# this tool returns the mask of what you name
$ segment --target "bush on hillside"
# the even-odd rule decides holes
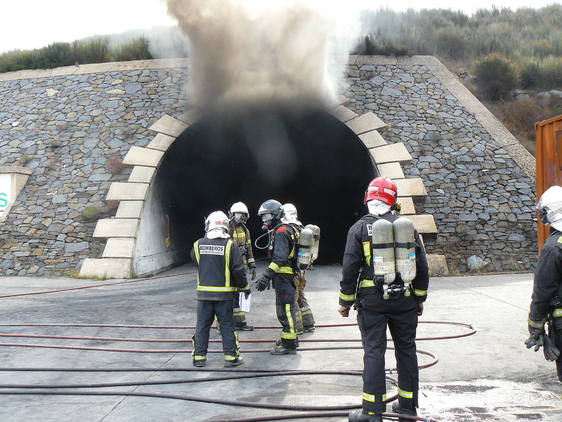
[[[493,102],[507,97],[508,92],[517,87],[518,77],[516,67],[510,60],[498,53],[492,53],[475,62],[473,72],[477,79],[477,83],[480,90],[485,97]]]
[[[76,63],[76,58],[70,44],[68,43],[53,43],[46,47],[35,51],[32,59],[33,67],[45,69],[71,65]]]
[[[529,89],[560,89],[562,86],[562,59],[557,57],[553,57],[541,62],[537,61],[526,61],[521,65],[520,78],[520,84],[522,88]]]
[[[73,45],[73,49],[77,62],[81,64],[90,63],[101,63],[111,61],[111,53],[108,39],[104,37],[85,42],[74,41]]]
[[[149,49],[149,43],[147,38],[143,37],[139,37],[119,46],[116,51],[114,56],[114,60],[117,61],[143,60],[152,59]]]
[[[465,55],[467,46],[466,35],[461,31],[454,28],[445,28],[437,31],[436,34],[436,48],[438,53],[454,59],[463,57]]]

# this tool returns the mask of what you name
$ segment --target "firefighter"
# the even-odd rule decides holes
[[[539,201],[537,206],[542,222],[550,225],[550,235],[545,243],[540,255],[535,274],[532,297],[528,322],[529,337],[526,341],[527,348],[535,347],[536,352],[542,347],[545,359],[556,362],[558,379],[562,382],[562,358],[559,353],[562,348],[562,186],[553,186],[544,192]],[[545,325],[548,321],[549,335],[545,333]]]
[[[311,332],[315,330],[315,324],[313,315],[309,304],[304,293],[304,289],[306,285],[306,280],[303,270],[295,275],[296,297],[296,329],[298,334],[301,334],[305,332]],[[298,214],[297,209],[294,204],[287,203],[282,205],[283,211],[283,215],[282,222],[284,223],[293,225],[299,232],[304,228],[303,224],[298,219]]]
[[[295,290],[294,277],[297,272],[296,261],[296,249],[298,234],[296,230],[292,225],[282,223],[283,212],[281,203],[275,200],[267,200],[260,206],[258,214],[262,219],[263,224],[262,228],[270,233],[270,242],[269,247],[272,261],[263,274],[256,282],[256,290],[261,291],[269,288],[272,282],[276,297],[276,311],[278,319],[282,327],[281,337],[276,342],[271,352],[272,355],[295,354],[297,346],[297,335],[295,323]]]
[[[399,274],[395,275],[394,282],[385,286],[379,275],[375,278],[371,254],[373,250],[371,229],[374,222],[380,219],[392,222],[399,218],[390,211],[396,206],[397,188],[391,179],[379,177],[371,181],[365,193],[364,202],[370,212],[349,228],[343,261],[342,276],[339,304],[339,313],[344,317],[348,317],[351,306],[355,305],[358,312],[357,319],[361,334],[364,351],[362,410],[350,413],[348,421],[360,421],[377,422],[382,421],[382,413],[386,410],[385,355],[387,344],[386,330],[388,325],[394,343],[398,372],[398,386],[399,400],[393,408],[395,412],[412,416],[417,414],[418,400],[418,369],[415,340],[418,317],[423,313],[423,303],[426,299],[429,279],[428,272],[428,265],[424,248],[418,233],[414,231],[416,275],[411,284],[404,284]]]
[[[249,294],[250,290],[239,249],[235,245],[228,232],[229,228],[229,218],[221,211],[215,211],[208,216],[205,221],[205,236],[195,242],[191,254],[198,267],[197,286],[197,297],[198,301],[196,330],[193,339],[193,365],[197,367],[205,367],[210,328],[216,315],[220,325],[225,363],[224,367],[234,367],[243,363],[240,355],[238,338],[234,329],[233,316],[233,295],[238,295],[239,290]]]
[[[245,270],[250,274],[252,281],[256,276],[256,266],[251,243],[250,233],[248,229],[245,225],[249,217],[249,212],[247,206],[241,202],[237,202],[232,205],[229,211],[230,223],[230,234],[236,246],[238,247],[243,260]],[[234,322],[235,330],[248,331],[253,331],[254,327],[246,323],[246,313],[240,310],[240,295],[234,297]]]

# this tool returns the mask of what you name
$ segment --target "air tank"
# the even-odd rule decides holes
[[[393,222],[395,248],[396,272],[399,273],[404,283],[408,285],[413,281],[416,276],[416,261],[415,248],[414,227],[412,221],[404,217],[400,217]],[[410,290],[409,288],[405,291],[406,296],[409,296]]]
[[[312,263],[313,259],[313,249],[315,241],[314,237],[314,233],[312,229],[307,225],[300,233],[298,241],[297,264],[298,268],[303,270],[309,268]]]
[[[320,233],[320,229],[319,227],[315,225],[310,224],[304,227],[306,228],[310,228],[312,231],[314,235],[314,244],[312,250],[312,262],[313,262],[318,258],[319,250]]]
[[[379,219],[372,224],[372,258],[374,270],[375,281],[384,277],[384,284],[387,285],[391,283],[395,280],[395,262],[394,247],[393,224],[385,219]]]

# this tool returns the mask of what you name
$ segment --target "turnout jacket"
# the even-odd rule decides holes
[[[294,277],[297,273],[296,259],[297,255],[296,250],[299,233],[295,226],[289,224],[281,224],[274,229],[273,248],[271,255],[271,262],[265,272],[266,276],[272,278],[276,276],[285,276]]]
[[[558,305],[558,309],[552,309],[551,304],[552,299],[556,296],[562,297],[562,232],[551,228],[551,234],[545,243],[540,255],[539,260],[535,274],[532,297],[529,316],[530,322],[540,322],[541,327],[551,309],[554,317],[562,317],[562,306]]]
[[[231,225],[230,234],[237,247],[239,248],[241,255],[248,267],[252,268],[256,266],[255,261],[253,254],[251,239],[249,231],[244,224],[237,224],[235,223]]]
[[[339,304],[350,308],[355,302],[357,296],[362,297],[369,294],[383,294],[382,284],[374,283],[374,269],[372,263],[372,246],[371,225],[378,219],[383,219],[392,222],[399,217],[389,213],[379,216],[368,214],[364,216],[349,229],[346,244],[343,261],[342,275]],[[429,270],[425,251],[419,234],[414,230],[416,262],[416,278],[412,281],[413,297],[418,302],[426,301],[429,281]],[[402,284],[403,282],[398,273],[393,284]]]
[[[195,242],[191,254],[192,258],[198,266],[197,285],[197,299],[217,301],[222,300],[233,300],[234,294],[240,290],[246,290],[249,288],[247,281],[243,263],[238,247],[235,246],[233,240],[229,238],[223,238],[211,239],[204,237]]]

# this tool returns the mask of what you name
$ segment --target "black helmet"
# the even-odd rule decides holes
[[[262,203],[258,211],[258,216],[262,216],[262,220],[265,225],[261,227],[265,230],[271,229],[277,225],[280,221],[283,216],[283,212],[282,205],[278,200],[271,199]],[[264,218],[263,216],[268,215],[266,214],[271,214],[271,218]]]

